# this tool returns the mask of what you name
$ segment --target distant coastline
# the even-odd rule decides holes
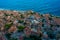
[[[0,8],[0,12],[2,10],[3,11],[7,10],[5,11],[9,10],[7,11],[14,11],[23,13],[27,11],[34,11],[32,10],[15,10],[17,9],[13,10],[15,9],[10,9]],[[36,13],[43,14],[50,14],[56,16],[60,16],[60,15],[55,15],[52,13],[44,13],[38,12]],[[36,12],[35,10],[34,12]]]

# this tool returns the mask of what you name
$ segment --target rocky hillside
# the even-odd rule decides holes
[[[0,10],[0,39],[3,40],[55,40],[53,39],[58,40],[60,39],[60,17],[59,16],[55,16],[50,14],[42,14],[32,11],[19,11],[5,10]]]

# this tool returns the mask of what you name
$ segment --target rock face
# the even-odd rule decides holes
[[[60,36],[59,37],[57,36],[59,34],[60,35],[60,17],[57,16],[54,16],[50,14],[40,14],[33,11],[18,12],[20,11],[0,10],[0,32],[4,34],[3,36],[6,38],[6,40],[20,40],[20,37],[22,37],[21,40],[26,40],[27,39],[27,40],[37,40],[38,39],[38,40],[50,40],[50,39],[53,40],[53,39],[59,40]],[[1,39],[1,37],[0,38],[1,40],[3,40],[5,38]],[[14,36],[16,36],[15,38]],[[14,34],[14,36],[13,35]],[[53,32],[53,33],[52,33]],[[15,35],[16,34],[16,35]],[[0,35],[1,36],[1,35]]]

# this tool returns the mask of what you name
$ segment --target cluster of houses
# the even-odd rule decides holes
[[[21,11],[23,12],[18,11],[6,10],[0,10],[0,40],[60,40],[60,17],[59,16],[55,16],[48,13],[46,14],[42,14],[32,11]]]

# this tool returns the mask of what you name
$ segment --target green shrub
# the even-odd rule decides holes
[[[10,39],[11,33],[6,33],[5,35],[7,39]]]
[[[24,18],[23,13],[22,15],[21,13],[20,18]]]
[[[49,17],[49,20],[52,20],[52,17]]]
[[[22,31],[25,27],[23,26],[18,26],[18,31]]]
[[[23,23],[24,21],[23,20],[19,20],[19,23]]]
[[[12,25],[14,23],[9,23],[11,24],[5,24],[5,29],[9,29]]]
[[[10,16],[10,15],[5,13],[5,16]]]

